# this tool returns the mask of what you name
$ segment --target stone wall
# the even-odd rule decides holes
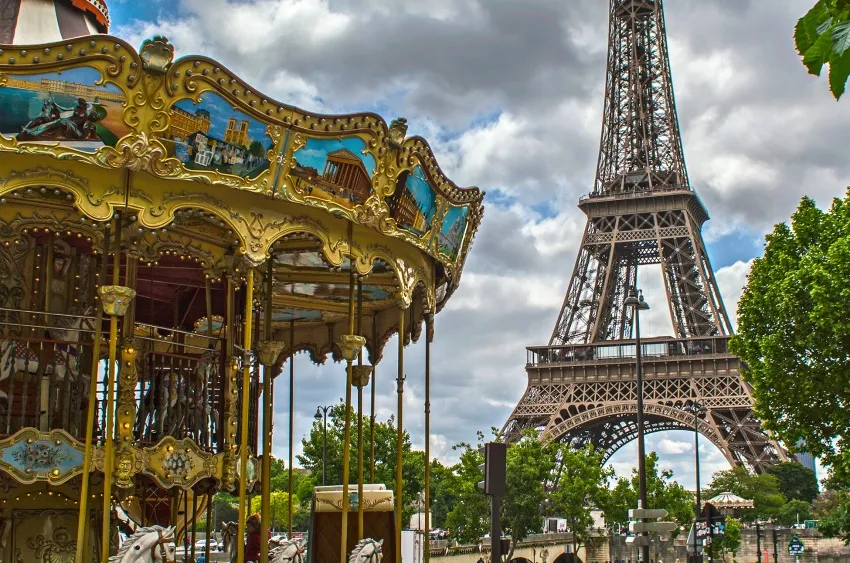
[[[845,546],[842,540],[835,538],[825,538],[816,530],[794,530],[786,529],[777,531],[778,558],[774,560],[774,550],[771,529],[763,529],[761,544],[761,563],[850,563],[850,547]],[[659,541],[657,536],[653,537],[650,548],[650,557],[657,563],[687,563],[686,534],[681,534],[674,541]],[[741,547],[736,553],[734,559],[737,563],[759,563],[755,528],[743,528],[741,532]],[[626,535],[613,535],[610,540],[610,561],[618,560],[635,563],[637,559],[637,549],[625,543]],[[788,554],[788,545],[793,535],[797,535],[804,544],[805,550],[798,560]],[[732,563],[732,557],[727,554],[726,563]]]

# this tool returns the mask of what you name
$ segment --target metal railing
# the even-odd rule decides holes
[[[614,362],[634,359],[636,355],[636,344],[634,340],[624,340],[620,341],[605,341],[593,344],[532,347],[527,348],[527,367],[536,367],[557,364],[609,361]],[[714,337],[687,339],[677,339],[668,337],[652,338],[644,338],[641,342],[642,355],[646,361],[654,358],[717,355],[729,355],[728,343],[730,336]]]

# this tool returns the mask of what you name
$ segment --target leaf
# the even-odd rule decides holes
[[[813,46],[818,38],[823,32],[818,29],[831,17],[829,8],[824,0],[819,0],[808,13],[799,20],[795,28],[795,41],[800,56],[805,56],[807,51]]]
[[[850,47],[850,20],[838,23],[832,30],[831,35],[833,46],[833,50],[839,55],[843,55]]]
[[[803,62],[811,74],[819,76],[821,72],[823,65],[827,63],[832,53],[832,38],[830,33],[824,32],[819,36],[815,42],[805,53],[803,58]]]
[[[829,18],[817,27],[817,34],[819,35],[821,34],[828,29],[829,29],[835,19],[833,17],[829,17]]]
[[[847,50],[841,55],[834,53],[830,59],[829,81],[831,90],[837,101],[843,95],[846,89],[846,83],[850,74],[850,50]]]

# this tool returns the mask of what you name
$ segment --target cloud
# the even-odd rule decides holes
[[[469,259],[460,288],[437,320],[432,366],[432,441],[435,455],[451,462],[451,444],[474,440],[475,431],[502,425],[525,388],[525,346],[547,343],[569,282],[586,219],[575,204],[593,186],[604,97],[608,6],[597,0],[438,0],[428,3],[393,0],[181,0],[152,20],[121,19],[113,32],[137,44],[154,33],[167,34],[181,55],[199,53],[214,57],[270,97],[317,112],[377,111],[389,120],[401,114],[409,119],[411,134],[425,134],[450,178],[462,185],[477,185],[488,192],[486,216]],[[845,138],[850,125],[850,104],[831,100],[825,80],[808,76],[793,49],[794,21],[809,8],[805,0],[778,0],[768,3],[749,0],[683,0],[666,5],[671,64],[690,180],[711,213],[705,236],[713,245],[718,281],[731,316],[757,248],[744,257],[724,240],[759,240],[777,222],[786,220],[805,193],[823,203],[843,193],[850,174]],[[317,404],[335,403],[344,392],[341,365],[314,367],[301,355],[296,361],[296,439],[308,431]],[[416,444],[424,444],[424,350],[421,342],[405,352],[406,391],[405,424]],[[648,334],[672,334],[659,267],[641,268],[639,280],[652,307],[643,319]],[[684,483],[693,483],[693,452],[673,444],[690,444],[688,434],[662,433],[648,440]],[[395,412],[395,342],[390,342],[385,360],[377,369],[376,410],[382,419]],[[287,455],[287,370],[276,385],[276,453]],[[727,467],[724,457],[705,441],[704,474]],[[634,444],[628,444],[611,460],[626,470],[632,466]]]

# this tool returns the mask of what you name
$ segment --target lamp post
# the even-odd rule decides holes
[[[697,549],[696,522],[700,519],[701,505],[700,477],[699,460],[699,416],[705,412],[705,407],[695,401],[684,407],[685,411],[694,413],[694,429],[695,451],[696,490],[695,522],[694,531],[694,561],[699,562],[701,559]]]
[[[632,309],[636,341],[636,368],[638,445],[639,500],[639,509],[647,509],[647,499],[645,465],[645,452],[643,406],[642,348],[641,348],[639,315],[640,311],[649,309],[649,305],[645,302],[642,293],[637,295],[633,286],[623,305]],[[640,549],[640,560],[644,563],[649,563],[649,546],[647,541]],[[645,532],[641,535],[647,536]]]
[[[333,406],[319,406],[314,416],[315,421],[323,421],[323,451],[322,474],[322,482],[323,486],[326,485],[327,438],[327,423],[328,413]]]

